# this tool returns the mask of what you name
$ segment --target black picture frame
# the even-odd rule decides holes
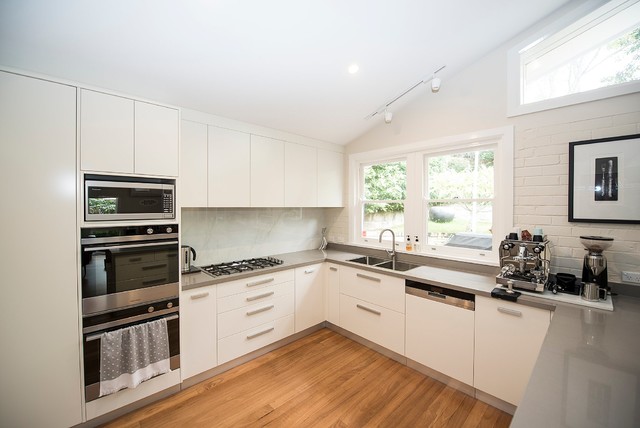
[[[640,134],[628,135],[581,141],[569,143],[568,212],[568,222],[640,224]]]

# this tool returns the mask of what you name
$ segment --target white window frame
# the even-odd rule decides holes
[[[573,32],[581,32],[580,28],[589,23],[598,20],[598,16],[602,15],[602,11],[598,11],[601,7],[612,11],[631,0],[613,0],[609,2],[601,0],[590,0],[581,4],[542,30],[535,33],[515,45],[507,53],[507,115],[511,117],[572,105],[633,93],[640,92],[640,81],[634,81],[600,88],[526,104],[522,104],[522,90],[523,86],[522,75],[522,52],[531,46],[547,40],[553,40],[557,37]]]
[[[514,130],[513,126],[498,128],[435,139],[412,144],[353,154],[349,155],[349,244],[374,248],[388,248],[389,244],[385,239],[381,244],[377,239],[362,240],[361,233],[362,218],[361,214],[360,195],[361,165],[389,162],[403,158],[407,159],[407,192],[405,206],[405,235],[419,235],[422,246],[420,254],[438,258],[498,266],[498,249],[501,241],[513,228],[513,182]],[[437,246],[435,250],[427,246],[425,236],[426,229],[423,187],[425,183],[423,161],[425,153],[431,155],[445,152],[474,150],[489,145],[495,145],[494,188],[493,225],[493,251],[484,251],[461,248]],[[404,237],[396,237],[396,251],[405,251]]]

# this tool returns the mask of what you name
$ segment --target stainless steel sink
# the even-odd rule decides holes
[[[372,266],[398,271],[406,271],[419,266],[397,261],[394,262],[390,260],[386,259],[369,256],[362,256],[348,261],[366,265]]]
[[[376,265],[387,262],[389,260],[387,259],[380,258],[369,256],[364,256],[353,259],[347,261],[368,265]]]
[[[419,266],[415,265],[398,261],[395,261],[395,263],[391,261],[387,261],[387,262],[380,264],[375,265],[375,266],[396,271],[406,271],[417,267]]]

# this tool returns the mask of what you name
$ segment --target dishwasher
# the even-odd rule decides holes
[[[432,376],[446,382],[451,378],[471,386],[473,385],[474,347],[474,323],[475,295],[468,293],[431,284],[427,281],[421,282],[406,279],[405,283],[406,303],[406,357],[428,368],[446,376]]]

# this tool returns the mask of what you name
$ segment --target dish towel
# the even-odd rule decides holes
[[[114,393],[124,388],[134,388],[141,383],[153,377],[170,371],[168,333],[167,322],[165,318],[101,334],[100,386],[100,397]]]

